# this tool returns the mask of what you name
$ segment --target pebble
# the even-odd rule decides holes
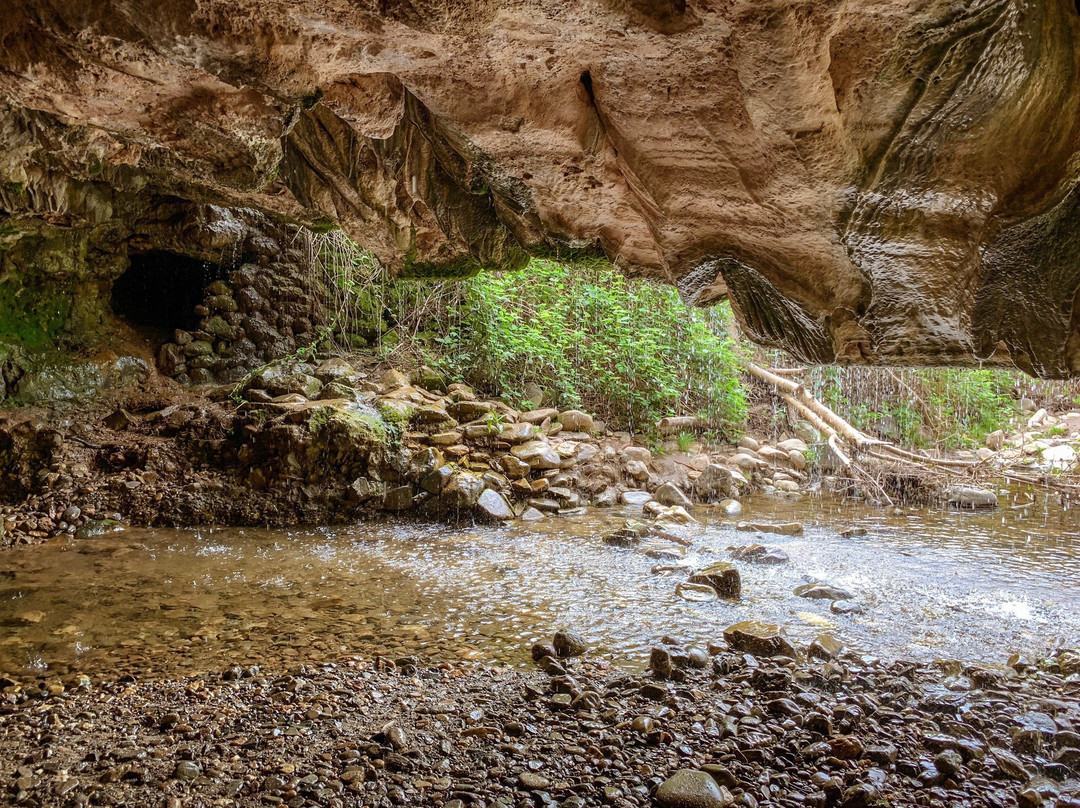
[[[545,790],[550,788],[551,783],[547,778],[530,772],[523,772],[518,775],[518,780],[523,787],[532,790]]]
[[[726,808],[734,803],[734,799],[728,788],[719,785],[707,772],[688,769],[683,769],[676,772],[659,786],[656,792],[655,803],[659,808]]]
[[[178,780],[191,781],[197,779],[202,773],[201,767],[196,763],[189,761],[179,761],[176,766],[174,775]]]

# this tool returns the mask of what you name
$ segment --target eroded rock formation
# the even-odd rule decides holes
[[[676,283],[690,302],[704,304],[729,295],[748,335],[813,361],[909,364],[1011,362],[1037,375],[1062,376],[1080,372],[1077,293],[1080,288],[1078,13],[1072,0],[543,0],[161,0],[15,0],[0,18],[0,223],[7,271],[32,264],[55,287],[106,285],[123,269],[129,245],[182,241],[168,225],[192,217],[195,203],[247,209],[316,226],[338,223],[396,270],[424,274],[522,266],[528,254],[605,254],[628,271]],[[42,255],[101,254],[92,271],[47,272]],[[49,238],[69,246],[44,251]]]

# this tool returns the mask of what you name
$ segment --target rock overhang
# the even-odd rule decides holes
[[[814,362],[898,364],[1013,364],[1041,376],[1071,376],[1080,371],[1075,299],[1080,286],[1078,37],[1080,17],[1073,2],[878,0],[717,4],[692,0],[568,2],[420,0],[391,3],[300,2],[102,3],[19,0],[0,27],[0,206],[12,231],[29,221],[94,232],[98,243],[179,241],[167,228],[210,204],[318,226],[340,225],[390,267],[417,275],[521,267],[529,254],[604,254],[629,273],[676,283],[689,303],[706,304],[728,297],[749,336]]]

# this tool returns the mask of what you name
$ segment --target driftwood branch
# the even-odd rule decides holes
[[[891,504],[892,500],[880,482],[879,475],[870,472],[862,461],[869,459],[880,464],[899,464],[916,467],[955,478],[971,478],[976,470],[983,466],[982,462],[929,457],[900,447],[892,443],[867,435],[815,397],[797,378],[750,363],[746,368],[750,374],[775,388],[778,397],[792,410],[805,420],[821,434],[837,462],[851,478],[876,491],[883,501]],[[918,400],[917,405],[925,409],[925,402]],[[896,377],[897,381],[907,389],[902,379]]]

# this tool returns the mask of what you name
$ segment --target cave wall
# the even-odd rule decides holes
[[[689,302],[704,305],[729,296],[747,334],[813,362],[897,364],[1011,364],[1050,378],[1080,373],[1078,221],[1080,17],[1072,0],[505,0],[201,0],[167,0],[149,5],[126,0],[15,0],[0,22],[0,238],[10,256],[27,234],[44,227],[92,245],[82,272],[23,277],[44,300],[52,287],[117,277],[129,249],[199,254],[199,211],[255,211],[267,221],[341,226],[394,270],[425,275],[523,266],[529,254],[605,254],[626,271],[675,283]]]

